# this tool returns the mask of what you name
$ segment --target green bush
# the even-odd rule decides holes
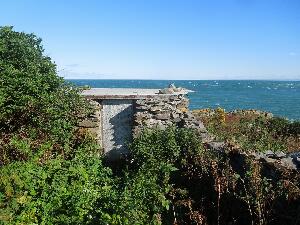
[[[5,160],[0,158],[0,165],[14,160],[27,159],[30,154],[28,151],[24,154],[23,149],[18,149],[23,146],[14,144],[17,139],[26,140],[29,149],[39,148],[40,145],[50,141],[54,143],[53,150],[58,152],[62,149],[69,148],[74,135],[74,127],[78,120],[78,116],[88,113],[88,109],[86,101],[79,94],[79,89],[65,83],[65,81],[57,75],[56,66],[49,57],[44,54],[44,50],[40,38],[33,34],[29,34],[14,31],[12,27],[0,27],[0,141],[1,145],[0,150],[1,154],[6,156]]]
[[[165,178],[163,182],[159,175],[151,170],[141,170],[137,173],[133,173],[129,169],[123,176],[114,179],[119,181],[116,189],[112,190],[109,203],[103,208],[103,202],[99,202],[95,206],[95,214],[93,224],[117,224],[121,225],[142,224],[161,224],[161,214],[165,211],[169,209],[170,202],[167,198],[167,194],[170,190],[170,186]]]
[[[291,122],[288,127],[288,130],[289,134],[296,136],[298,136],[299,138],[300,134],[300,121],[293,121],[295,122]]]
[[[76,125],[79,118],[90,112],[90,105],[78,94],[81,90],[68,84],[57,75],[56,66],[44,52],[40,38],[33,34],[13,31],[12,27],[0,27],[0,34],[0,218],[1,224],[82,224],[87,223],[93,219],[89,216],[94,210],[93,206],[94,202],[108,201],[109,190],[113,187],[111,172],[109,168],[102,166],[102,160],[94,154],[97,150],[97,146],[92,138],[84,132],[76,131]]]
[[[44,54],[44,50],[41,44],[41,39],[32,34],[26,34],[22,32],[16,32],[12,30],[12,27],[1,27],[0,32],[0,67],[1,100],[1,113],[0,115],[2,128],[18,129],[22,125],[27,123],[38,122],[31,119],[32,115],[35,119],[43,108],[39,108],[39,106],[43,106],[45,100],[49,102],[52,94],[58,91],[63,83],[63,80],[56,75],[56,66],[49,57],[42,55]]]
[[[211,110],[212,115],[199,112],[197,116],[199,119],[203,120],[208,130],[219,138],[220,140],[225,141],[242,150],[248,152],[255,151],[260,152],[264,152],[268,150],[277,151],[286,151],[295,150],[290,147],[291,143],[295,143],[297,146],[297,138],[290,139],[291,136],[296,136],[300,134],[297,130],[297,122],[291,122],[286,119],[278,117],[267,117],[264,113],[242,112],[234,112],[225,113],[219,109],[215,110]]]
[[[134,184],[132,184],[134,192],[140,193],[137,198],[146,206],[150,206],[145,212],[152,212],[152,216],[148,221],[153,221],[151,218],[158,218],[161,220],[155,221],[164,224],[170,224],[174,222],[174,218],[171,211],[173,198],[174,186],[178,181],[178,176],[195,156],[196,158],[203,150],[202,143],[194,130],[170,127],[165,130],[151,129],[146,129],[136,138],[135,138],[130,146],[131,156],[131,163],[130,168],[131,174],[136,174],[137,177],[133,177]],[[146,219],[143,223],[137,223],[142,224],[148,223]]]
[[[162,163],[167,163],[177,165],[180,161],[185,159],[189,156],[193,156],[199,154],[203,148],[200,139],[194,131],[190,129],[179,129],[174,127],[170,127],[165,130],[155,130],[145,129],[141,135],[134,140],[130,146],[132,156],[131,156],[134,163],[140,166],[152,164],[154,165]]]
[[[297,208],[299,201],[299,175],[292,175],[287,179],[286,175],[281,175],[277,170],[252,159],[235,152],[221,153],[214,152],[208,149],[203,149],[201,140],[193,130],[185,129],[179,129],[171,127],[166,130],[146,130],[131,143],[131,158],[130,171],[132,177],[136,172],[138,180],[132,179],[135,183],[125,186],[138,188],[132,188],[132,192],[127,192],[132,196],[135,192],[142,193],[142,195],[134,195],[137,200],[135,204],[142,203],[150,208],[134,207],[134,211],[138,208],[140,212],[153,212],[154,218],[161,218],[157,222],[164,224],[250,224],[287,224],[296,222]],[[258,118],[252,126],[254,130],[264,126],[266,131],[266,121]],[[140,224],[148,224],[152,217],[145,217],[149,220],[141,220]],[[144,218],[140,215],[136,217],[132,216],[128,218]],[[148,181],[139,186],[141,180]],[[262,138],[262,133],[258,133],[258,137]],[[159,208],[162,204],[166,204],[164,208]],[[161,187],[160,191],[153,187]],[[156,196],[165,196],[160,199]],[[276,170],[277,176],[273,178]],[[245,126],[249,129],[249,123]],[[127,200],[133,198],[127,197]]]
[[[295,136],[300,135],[300,122],[298,121],[290,121],[284,118],[278,117],[273,117],[268,121],[268,125],[269,131],[278,136],[288,136],[290,135]]]
[[[27,162],[16,162],[4,167],[0,169],[0,220],[0,224],[85,224],[93,219],[90,215],[94,212],[94,202],[102,203],[110,201],[110,192],[113,187],[113,181],[111,178],[111,170],[102,166],[101,160],[94,157],[90,157],[79,155],[71,160],[54,159],[43,165]]]

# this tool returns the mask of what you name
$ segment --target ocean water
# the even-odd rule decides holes
[[[174,81],[170,80],[88,80],[68,80],[79,86],[87,85],[100,88],[166,88],[170,83],[174,83],[177,86],[186,88],[194,91],[193,93],[189,93],[190,105],[190,109],[209,108],[214,108],[221,107],[229,111],[236,109],[254,109],[266,111],[273,113],[275,115],[285,117],[292,120],[300,120],[300,81],[268,81],[240,80],[230,81],[218,80],[214,81],[196,80],[178,80]]]

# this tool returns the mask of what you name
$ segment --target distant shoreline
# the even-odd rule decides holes
[[[223,108],[227,111],[231,111],[237,109],[252,109],[270,112],[276,116],[285,117],[289,119],[300,120],[300,81],[281,81],[259,80],[152,80],[108,79],[68,79],[67,81],[79,86],[89,86],[95,88],[144,88],[148,89],[155,88],[166,88],[170,83],[174,83],[178,87],[182,87],[196,92],[188,94],[190,102],[189,107],[191,110],[205,108],[215,108],[219,107]]]
[[[143,81],[261,81],[286,82],[300,82],[300,79],[292,80],[288,80],[269,79],[271,80],[265,79],[133,79],[128,78],[124,79],[112,78],[113,79],[89,78],[63,78],[66,80],[122,80],[126,81],[130,80]]]

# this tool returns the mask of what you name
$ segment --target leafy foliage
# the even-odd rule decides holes
[[[53,151],[60,151],[72,142],[74,128],[78,119],[78,115],[88,113],[87,104],[79,95],[79,89],[65,83],[63,79],[56,75],[56,66],[49,57],[44,54],[44,50],[40,38],[33,34],[29,34],[14,31],[12,27],[0,27],[0,104],[1,108],[0,113],[0,138],[1,148],[0,165],[8,163],[14,160],[28,160],[29,156],[32,155],[29,151],[52,142]],[[26,141],[27,150],[22,149]]]
[[[200,110],[194,113],[197,117],[203,121],[210,132],[211,132],[221,139],[246,151],[259,151],[263,152],[268,150],[277,151],[286,151],[290,152],[299,149],[300,145],[300,130],[299,121],[290,121],[284,118],[276,117],[269,117],[266,113],[254,111],[240,111],[227,113],[221,109],[214,110]]]
[[[93,157],[81,156],[79,155],[72,160],[54,159],[41,166],[35,163],[25,163],[19,162],[13,163],[1,169],[0,174],[0,192],[2,195],[0,202],[0,219],[5,224],[83,224],[88,222],[89,218],[89,213],[93,208],[94,201],[109,201],[110,190],[112,187],[111,171],[107,168],[103,167],[100,159]]]
[[[268,167],[261,163],[234,152],[220,154],[204,148],[196,132],[188,129],[171,128],[164,130],[147,130],[134,140],[131,146],[132,158],[130,170],[133,175],[136,170],[146,177],[150,173],[152,177],[158,177],[161,187],[168,188],[163,193],[168,201],[167,208],[158,214],[162,224],[258,224],[293,224],[296,220],[297,206],[300,200],[300,191],[299,174],[284,172]],[[151,200],[147,205],[156,202],[148,195]],[[159,197],[159,192],[155,192]],[[290,219],[286,219],[289,214]]]

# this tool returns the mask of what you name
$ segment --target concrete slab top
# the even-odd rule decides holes
[[[161,94],[159,93],[160,89],[150,89],[128,88],[90,88],[92,89],[82,91],[82,94],[84,97],[92,99],[92,98],[99,99],[141,99],[157,97],[171,96],[183,94],[184,95],[192,91],[185,89],[169,94]]]

